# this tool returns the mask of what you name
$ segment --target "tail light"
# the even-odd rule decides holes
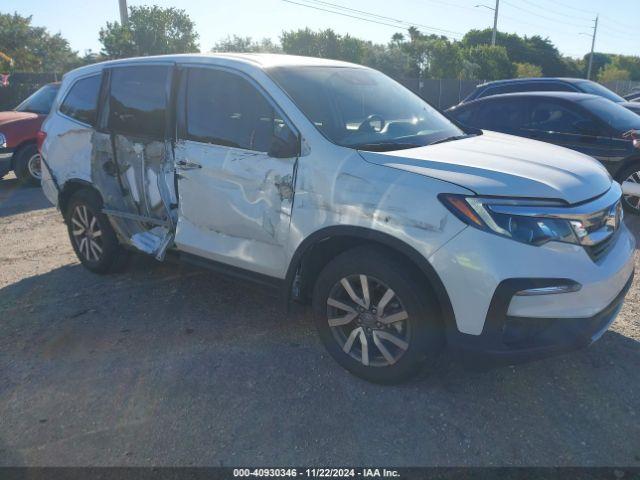
[[[47,135],[45,131],[39,130],[37,133],[36,137],[37,143],[37,148],[41,155],[42,153],[42,147]]]

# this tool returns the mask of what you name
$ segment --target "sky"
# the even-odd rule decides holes
[[[249,36],[254,39],[269,38],[277,41],[281,31],[308,27],[315,30],[330,28],[337,32],[380,43],[388,42],[392,34],[411,24],[416,24],[425,33],[443,33],[453,38],[459,38],[471,28],[492,28],[494,11],[476,4],[495,7],[495,0],[292,0],[153,0],[141,1],[129,0],[128,5],[155,4],[165,7],[171,6],[184,9],[195,22],[201,50],[208,51],[221,39],[231,35]],[[523,35],[539,35],[550,38],[563,54],[579,58],[590,51],[594,17],[600,15],[596,51],[640,56],[640,24],[638,20],[639,0],[500,0],[498,30]],[[73,49],[83,53],[89,49],[98,52],[101,47],[98,37],[99,30],[109,21],[119,21],[118,0],[1,0],[0,7],[2,13],[17,12],[23,15],[33,15],[33,25],[45,26],[53,33],[60,32],[70,43]],[[320,10],[339,10],[329,4],[340,5],[354,10],[341,10],[342,14],[364,17],[358,10],[376,15],[367,17],[376,23]],[[316,9],[301,6],[291,2],[313,4]],[[401,25],[387,18],[407,23]]]

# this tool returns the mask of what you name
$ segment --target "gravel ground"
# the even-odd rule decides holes
[[[342,371],[322,349],[305,312],[285,316],[269,291],[186,266],[136,258],[127,273],[99,277],[83,269],[73,254],[59,213],[49,206],[39,189],[22,189],[11,178],[0,181],[0,454],[0,465],[342,465],[437,466],[494,465],[640,466],[640,335],[638,283],[634,284],[622,312],[610,331],[590,349],[525,365],[473,370],[446,353],[436,366],[409,384],[389,387],[367,384]],[[629,218],[635,233],[640,232],[640,222]]]

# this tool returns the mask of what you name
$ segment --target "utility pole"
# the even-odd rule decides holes
[[[119,7],[120,13],[121,25],[125,26],[128,22],[128,18],[127,1],[125,0],[119,0]]]
[[[475,5],[476,8],[480,7],[488,9],[494,11],[494,22],[492,36],[491,45],[494,46],[496,45],[497,29],[498,16],[499,8],[499,0],[496,0],[495,7],[495,8],[489,6],[484,4],[479,4]]]
[[[499,5],[499,0],[496,0],[496,2],[494,12],[494,21],[492,37],[492,46],[496,46],[497,26],[498,19]]]
[[[596,16],[592,40],[591,50],[588,67],[587,78],[589,81],[591,77],[593,60],[595,44],[598,25],[598,16]]]

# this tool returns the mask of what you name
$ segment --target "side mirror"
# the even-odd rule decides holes
[[[290,158],[299,156],[300,146],[300,142],[299,137],[292,132],[289,128],[284,127],[282,131],[274,135],[268,153],[269,156],[275,158]]]
[[[575,130],[581,134],[585,135],[594,136],[598,136],[598,130],[596,125],[592,121],[588,120],[581,120],[574,122],[573,126]]]

